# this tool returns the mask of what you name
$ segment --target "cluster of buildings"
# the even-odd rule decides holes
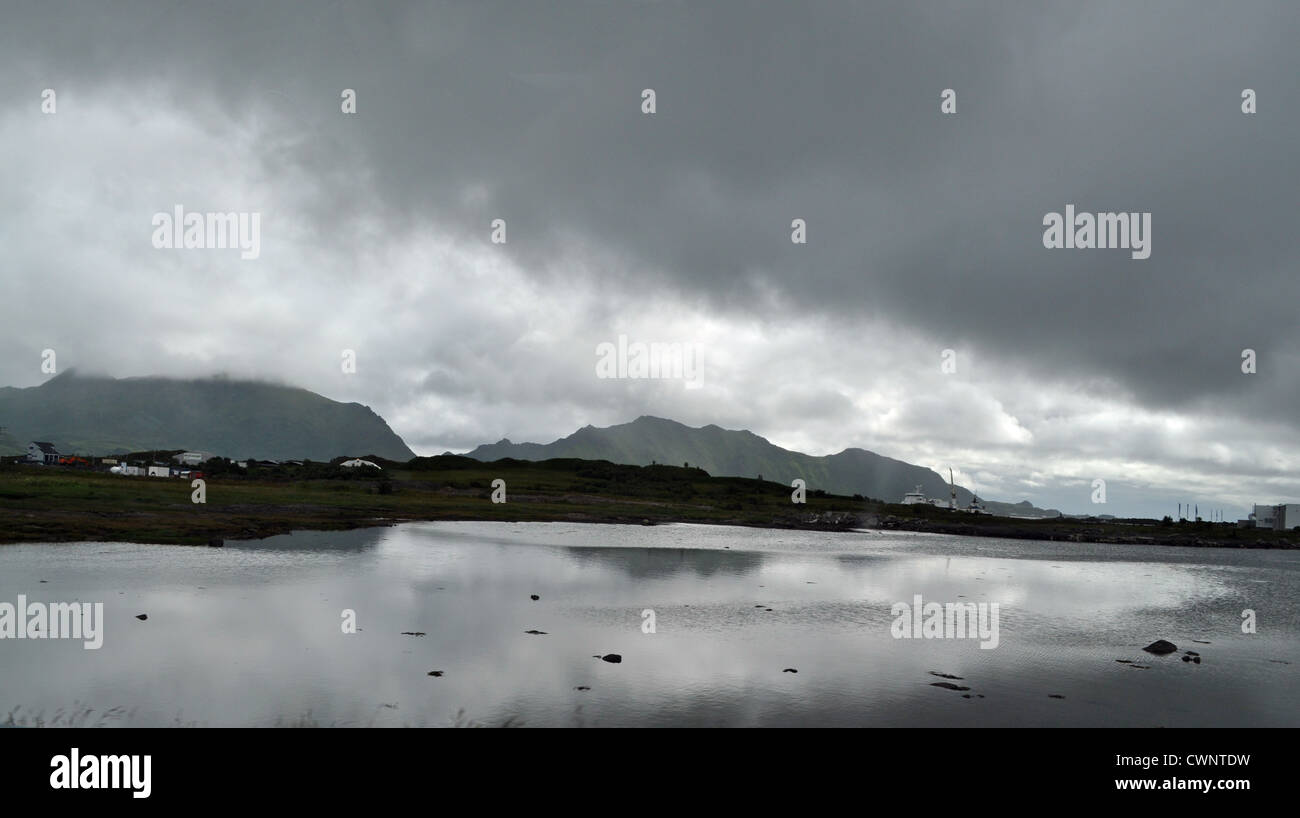
[[[132,464],[111,457],[99,458],[90,458],[61,454],[52,443],[41,441],[32,441],[27,448],[26,461],[31,464],[77,466],[91,468],[96,466],[107,467],[110,473],[131,476],[200,478],[204,475],[191,467],[202,466],[214,457],[212,453],[197,451],[186,451],[171,456],[172,463]],[[304,460],[260,460],[248,459],[234,462],[239,469],[247,469],[250,465],[256,467],[303,466]],[[371,461],[354,458],[338,464],[347,468],[372,467],[376,469],[382,468]]]
[[[112,457],[92,458],[61,454],[52,443],[45,441],[32,441],[27,448],[26,461],[31,464],[46,465],[80,466],[90,468],[97,466],[106,467],[110,473],[131,476],[168,477],[202,477],[203,473],[189,468],[206,463],[214,455],[204,452],[183,452],[172,456],[173,465],[156,462],[149,464],[130,464]]]

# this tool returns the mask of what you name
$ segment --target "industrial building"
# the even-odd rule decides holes
[[[1300,504],[1259,505],[1257,504],[1249,518],[1256,528],[1265,528],[1282,531],[1300,528]]]

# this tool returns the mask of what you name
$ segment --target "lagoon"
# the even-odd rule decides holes
[[[556,523],[431,522],[340,532],[305,532],[213,548],[113,543],[0,545],[0,600],[103,603],[102,648],[88,651],[79,640],[0,639],[0,722],[124,726],[1300,726],[1300,552],[1066,543],[870,531],[833,533],[693,525],[634,526]],[[997,648],[981,648],[979,638],[896,638],[894,605],[925,602],[999,605]],[[1166,657],[1144,653],[1142,647],[1163,637],[1179,647]],[[1243,633],[1243,611],[1254,611],[1255,633]],[[343,633],[351,611],[357,632]],[[1181,661],[1190,649],[1203,661]]]

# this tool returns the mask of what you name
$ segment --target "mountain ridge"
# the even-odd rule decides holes
[[[0,387],[0,424],[9,430],[0,443],[10,454],[25,453],[28,441],[49,441],[66,454],[103,455],[132,451],[185,448],[230,457],[325,459],[364,451],[402,462],[416,456],[380,415],[361,403],[341,403],[305,389],[270,382],[217,376],[199,379],[144,376],[117,379],[68,370],[35,387]]]
[[[482,461],[510,458],[528,460],[574,457],[637,465],[690,463],[716,476],[758,477],[786,483],[802,477],[809,490],[821,489],[835,494],[860,495],[889,502],[900,502],[902,495],[919,485],[927,497],[949,498],[949,482],[933,470],[857,447],[848,447],[832,455],[814,456],[780,447],[749,430],[728,430],[713,424],[694,428],[670,419],[643,414],[631,422],[600,428],[588,425],[550,443],[514,443],[507,439],[473,448],[466,456]],[[993,513],[1032,516],[1057,516],[1056,509],[1038,509],[1027,501],[1009,503],[980,499]],[[959,508],[969,505],[975,494],[961,485],[956,487]]]

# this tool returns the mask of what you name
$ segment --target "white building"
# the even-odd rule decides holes
[[[27,458],[28,462],[39,463],[49,465],[58,463],[59,453],[55,447],[49,442],[38,442],[30,442],[27,451]]]
[[[214,456],[210,453],[204,452],[192,452],[188,451],[172,456],[173,460],[183,465],[195,466],[204,464]]]
[[[382,469],[378,465],[370,461],[359,459],[353,459],[339,463],[340,466],[349,468],[368,467],[379,469]]]
[[[1300,504],[1280,504],[1278,505],[1255,505],[1254,510],[1250,517],[1254,521],[1255,528],[1267,528],[1277,530],[1290,530],[1300,526]]]
[[[165,466],[148,466],[148,477],[170,477],[170,469]]]
[[[1275,507],[1274,512],[1274,528],[1277,530],[1289,530],[1300,527],[1300,504],[1282,504]]]

